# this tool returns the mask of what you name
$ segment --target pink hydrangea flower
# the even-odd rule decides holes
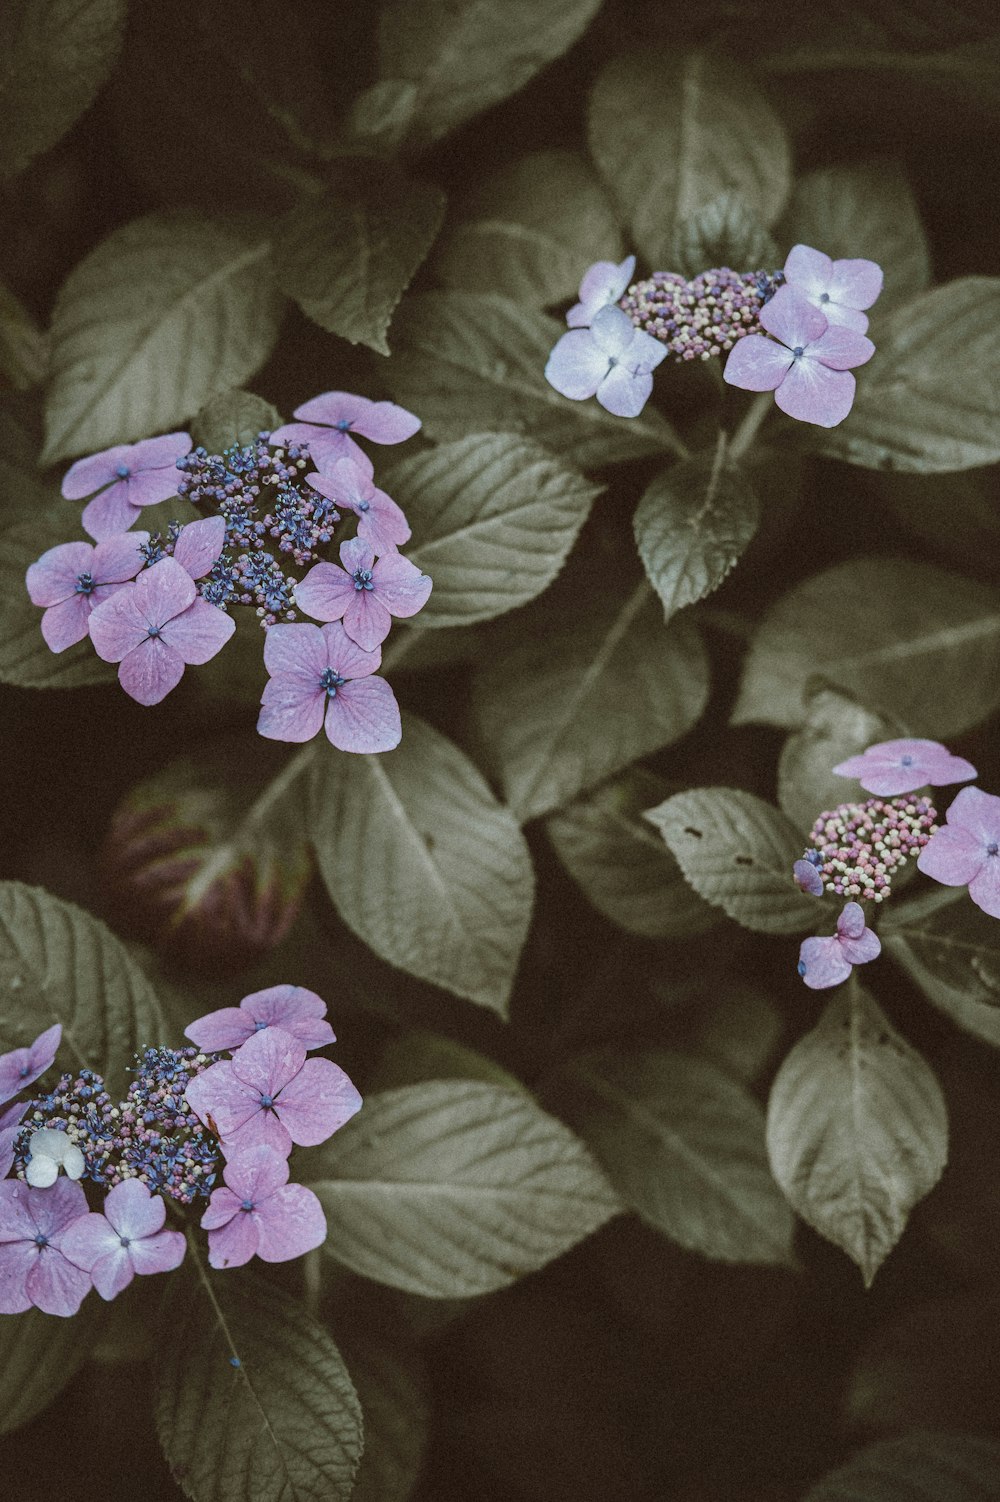
[[[342,620],[348,637],[366,652],[374,651],[389,633],[392,617],[408,618],[419,612],[431,594],[432,580],[396,551],[382,556],[376,562],[373,548],[358,537],[343,543],[340,548],[341,567],[328,562],[316,563],[295,587],[295,602],[308,615],[325,622]]]
[[[273,1026],[250,1037],[230,1060],[214,1064],[189,1082],[185,1096],[199,1119],[216,1131],[228,1159],[265,1143],[287,1158],[293,1144],[312,1146],[325,1141],[360,1109],[362,1098],[344,1071],[328,1059],[307,1059],[304,1044],[279,1028]]]
[[[381,648],[365,651],[349,638],[340,621],[320,627],[309,624],[274,625],[267,633],[264,650],[265,666],[272,675],[263,692],[257,730],[265,738],[300,743],[311,739],[323,728],[332,745],[343,751],[367,754],[392,750],[399,744],[402,731],[398,705],[388,682],[373,675],[381,664]]]
[[[799,292],[822,311],[831,325],[840,325],[860,334],[867,333],[868,319],[863,310],[869,308],[877,299],[882,289],[883,273],[878,263],[863,259],[845,259],[833,260],[826,254],[802,244],[796,244],[789,253],[784,268],[785,283]]]
[[[192,445],[189,433],[178,432],[128,445],[119,445],[75,462],[67,472],[62,483],[62,496],[72,500],[93,496],[82,516],[83,527],[97,542],[132,526],[143,507],[163,501],[177,493],[178,479],[176,461],[189,453]]]
[[[67,1317],[76,1313],[91,1287],[91,1277],[64,1255],[63,1242],[73,1224],[89,1211],[81,1185],[61,1177],[51,1189],[35,1189],[17,1178],[0,1182],[0,1314],[19,1314],[34,1306],[48,1314]]]
[[[357,536],[367,543],[379,555],[391,552],[409,540],[411,531],[403,511],[388,494],[375,486],[373,480],[351,460],[343,459],[333,464],[326,474],[311,473],[306,476],[307,483],[326,498],[353,511],[358,518]]]
[[[857,779],[865,790],[882,797],[906,794],[924,786],[943,786],[977,777],[976,769],[965,759],[951,754],[941,743],[924,739],[896,739],[870,746],[861,754],[850,758],[832,768],[836,775]]]
[[[28,1102],[17,1102],[0,1112],[0,1180],[5,1179],[14,1163],[14,1146],[20,1127],[21,1120],[28,1107]]]
[[[223,1172],[226,1187],[214,1189],[200,1225],[209,1232],[209,1263],[216,1269],[245,1265],[255,1255],[267,1262],[281,1262],[296,1258],[322,1244],[327,1235],[327,1223],[319,1199],[305,1185],[288,1183],[289,1171],[287,1160],[270,1146],[261,1145],[228,1161]]]
[[[15,1049],[0,1056],[0,1106],[4,1105],[20,1091],[31,1085],[53,1064],[62,1036],[61,1024],[55,1024],[38,1036],[30,1046]]]
[[[873,355],[875,346],[865,336],[842,326],[831,325],[822,313],[793,288],[784,285],[760,311],[759,322],[774,338],[749,333],[731,349],[723,374],[727,383],[752,391],[774,391],[776,404],[791,418],[830,428],[845,419],[853,403],[857,383],[849,368],[864,364]]]
[[[354,440],[354,434],[380,444],[397,444],[413,436],[421,427],[421,420],[405,409],[389,401],[377,401],[343,392],[327,392],[296,408],[294,414],[300,421],[284,425],[271,434],[271,443],[291,444],[308,443],[310,456],[320,471],[325,472],[339,459],[350,458],[370,477],[374,467],[368,456]]]
[[[816,863],[807,857],[795,861],[793,865],[793,879],[798,887],[804,892],[810,895],[821,896],[824,890],[824,885],[822,877]]]
[[[118,676],[123,688],[136,701],[147,706],[160,702],[180,681],[186,664],[205,664],[221,650],[236,628],[233,618],[201,598],[189,573],[174,558],[166,557],[139,575],[135,582],[122,588],[92,612],[89,631],[96,651],[103,660],[120,664]]]
[[[89,1275],[95,1288],[103,1299],[111,1301],[130,1284],[136,1274],[146,1275],[170,1271],[181,1265],[185,1252],[185,1238],[181,1232],[163,1229],[166,1213],[165,1202],[158,1196],[152,1195],[146,1185],[135,1179],[128,1179],[113,1187],[106,1196],[103,1213],[87,1213],[69,1226],[61,1241],[62,1255]]]
[[[877,958],[881,951],[881,944],[876,934],[866,926],[863,909],[859,903],[852,901],[846,904],[837,921],[837,931],[833,936],[808,938],[801,944],[798,972],[811,989],[825,989],[839,984],[848,978],[853,966],[869,962]]]
[[[990,916],[1000,917],[1000,798],[973,787],[962,788],[947,811],[946,822],[931,838],[918,857],[918,869],[944,885],[967,886],[973,902]]]
[[[252,993],[244,998],[237,1007],[227,1007],[212,1012],[193,1022],[185,1031],[185,1036],[206,1053],[238,1050],[250,1037],[272,1027],[278,1027],[295,1038],[307,1049],[321,1048],[336,1041],[332,1026],[325,1020],[327,1005],[316,993],[301,986],[285,984]]]
[[[171,556],[188,573],[192,580],[200,580],[209,573],[220,556],[225,546],[226,528],[225,518],[220,515],[197,520],[182,525]]]
[[[621,309],[612,305],[597,311],[589,328],[576,328],[561,337],[551,352],[545,370],[546,380],[561,394],[573,400],[583,400],[594,396],[607,411],[622,417],[634,417],[640,414],[652,391],[652,372],[666,356],[667,348],[663,343],[637,328]]]
[[[597,313],[604,307],[617,303],[628,287],[635,271],[636,257],[630,254],[621,264],[600,261],[590,266],[582,278],[579,289],[579,301],[567,312],[566,323],[571,328],[582,328],[589,327]]]
[[[58,653],[84,639],[89,634],[90,616],[95,607],[136,576],[145,562],[139,546],[149,541],[149,533],[136,532],[107,537],[95,546],[84,541],[62,544],[48,550],[27,570],[26,585],[32,604],[45,608],[41,623],[42,636],[51,650]]]

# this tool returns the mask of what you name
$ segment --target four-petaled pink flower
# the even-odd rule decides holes
[[[412,617],[422,608],[431,592],[432,581],[411,562],[394,552],[383,555],[376,561],[371,545],[356,537],[340,545],[341,567],[325,561],[315,564],[295,587],[295,601],[305,613],[323,622],[342,620],[348,636],[366,652],[377,648],[389,633],[392,617]]]
[[[327,1224],[321,1204],[314,1193],[302,1184],[288,1184],[289,1168],[284,1156],[264,1144],[227,1161],[223,1173],[226,1187],[214,1189],[200,1225],[209,1232],[209,1261],[212,1267],[222,1269],[246,1264],[255,1255],[272,1264],[296,1258],[320,1245],[326,1238]]]
[[[223,516],[213,516],[184,524],[181,528],[171,556],[188,573],[192,580],[200,580],[209,573],[222,553],[225,543],[226,524]]]
[[[177,493],[178,479],[176,461],[191,452],[190,434],[178,432],[125,445],[119,445],[75,462],[67,472],[62,483],[62,495],[70,500],[82,499],[99,491],[84,509],[82,523],[85,530],[97,541],[129,529],[139,515],[141,508],[167,499]]]
[[[381,664],[381,648],[365,651],[349,638],[340,621],[320,627],[309,624],[283,624],[270,627],[265,640],[264,663],[272,677],[264,688],[257,728],[264,738],[300,743],[313,738],[322,727],[334,747],[347,752],[374,753],[395,749],[402,737],[399,708],[388,682],[373,675]]]
[[[340,459],[325,474],[311,473],[306,476],[307,483],[326,498],[353,511],[358,518],[357,536],[369,544],[376,554],[381,555],[394,550],[410,539],[411,531],[403,511],[388,494],[375,486],[373,480],[350,459]]]
[[[62,544],[48,550],[27,569],[26,584],[32,604],[45,608],[41,623],[42,636],[51,650],[58,654],[88,636],[91,614],[95,607],[136,576],[145,561],[139,545],[148,542],[149,534],[144,531],[107,537],[95,546],[83,541]]]
[[[917,862],[919,870],[946,886],[967,886],[973,902],[990,916],[1000,917],[1000,798],[974,787],[962,788],[947,811],[945,823],[922,849]]]
[[[748,333],[732,347],[723,374],[727,383],[752,391],[774,391],[776,404],[790,417],[825,427],[832,427],[848,416],[857,386],[849,368],[863,364],[874,354],[874,344],[862,334],[829,323],[825,315],[791,287],[783,286],[760,311],[759,322],[774,338]]]
[[[566,313],[566,323],[571,328],[585,328],[591,325],[595,316],[602,308],[617,303],[626,290],[634,274],[636,259],[634,255],[630,255],[620,264],[600,261],[590,266],[583,276],[579,288],[579,301]]]
[[[868,327],[868,319],[864,311],[877,300],[883,285],[883,270],[873,261],[857,258],[832,260],[828,255],[802,244],[796,244],[789,253],[784,268],[785,283],[799,292],[822,311],[831,325],[840,325],[864,335]]]
[[[15,1049],[0,1056],[0,1107],[20,1091],[31,1085],[53,1064],[62,1036],[61,1024],[55,1024],[38,1036],[30,1046]]]
[[[33,1306],[48,1314],[67,1317],[76,1313],[91,1287],[91,1277],[65,1256],[62,1245],[72,1225],[89,1210],[81,1185],[62,1177],[49,1189],[36,1189],[15,1178],[0,1182],[0,1314],[18,1314]]]
[[[135,701],[148,706],[160,702],[180,681],[186,664],[205,664],[221,650],[236,628],[233,618],[201,598],[187,570],[173,558],[166,557],[139,575],[134,583],[125,586],[96,608],[90,619],[90,635],[98,655],[105,661],[120,663],[118,676],[123,688]]]
[[[216,1131],[228,1158],[265,1143],[287,1157],[293,1143],[310,1146],[323,1142],[361,1108],[361,1097],[345,1072],[328,1059],[308,1059],[302,1042],[274,1026],[252,1036],[230,1060],[214,1064],[189,1082],[185,1097],[200,1120]]]
[[[808,938],[801,944],[798,972],[811,989],[825,989],[839,984],[848,978],[853,966],[875,960],[881,951],[881,944],[876,934],[866,926],[863,910],[859,903],[851,901],[846,904],[837,921],[837,931],[833,936]]]
[[[865,751],[838,764],[832,770],[836,775],[857,779],[865,790],[877,796],[886,797],[908,793],[926,785],[941,786],[969,780],[977,775],[976,769],[965,759],[951,754],[941,743],[924,739],[896,739],[868,747]]]
[[[598,401],[607,411],[622,417],[638,417],[652,390],[652,371],[667,355],[666,345],[636,327],[622,309],[612,305],[597,311],[589,328],[576,328],[561,337],[552,350],[545,369],[545,378],[561,394],[573,400],[583,400],[596,395]]]
[[[63,1255],[89,1275],[94,1287],[103,1299],[111,1301],[132,1282],[134,1276],[168,1272],[179,1266],[185,1254],[185,1240],[182,1232],[163,1229],[166,1213],[165,1202],[137,1179],[128,1179],[111,1188],[105,1200],[102,1213],[85,1214],[68,1227],[60,1242]]]
[[[321,1048],[336,1041],[332,1026],[325,1019],[327,1006],[316,993],[301,986],[283,984],[253,993],[243,998],[238,1007],[227,1007],[212,1012],[193,1022],[185,1031],[185,1036],[204,1052],[236,1051],[252,1036],[271,1027],[279,1027],[298,1040],[306,1049]]]
[[[326,472],[339,458],[351,458],[370,477],[374,467],[367,455],[354,440],[354,436],[360,436],[380,444],[397,444],[413,436],[421,428],[421,420],[405,409],[389,401],[377,401],[343,392],[327,392],[295,408],[294,416],[301,421],[284,425],[271,434],[271,443],[287,444],[308,443],[310,456],[319,470]]]

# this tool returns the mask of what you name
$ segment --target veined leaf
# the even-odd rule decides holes
[[[191,427],[194,444],[203,446],[210,454],[220,454],[233,444],[245,445],[253,442],[261,431],[272,431],[282,425],[281,415],[271,403],[251,392],[237,388],[214,397],[201,408],[192,420]]]
[[[938,887],[930,892],[888,907],[879,931],[886,953],[909,975],[931,1003],[947,1014],[955,1023],[992,1045],[1000,1048],[1000,925],[971,902],[964,890]]]
[[[777,268],[780,258],[774,239],[739,191],[725,191],[682,219],[676,226],[670,260],[671,266],[689,276],[717,267],[728,267],[738,272]]]
[[[836,776],[831,770],[834,765],[864,751],[867,747],[903,733],[902,728],[820,680],[805,687],[804,725],[789,736],[782,749],[778,766],[778,800],[782,809],[801,832],[804,841],[819,814],[851,799],[863,796],[856,780]]]
[[[1000,1444],[992,1437],[952,1433],[918,1432],[880,1441],[862,1450],[810,1489],[802,1502],[931,1502],[993,1502],[1000,1497]]]
[[[72,1319],[53,1317],[33,1308],[20,1315],[0,1318],[0,1434],[6,1434],[24,1425],[47,1407],[72,1379],[86,1360],[100,1336],[107,1308],[96,1294],[90,1294]]]

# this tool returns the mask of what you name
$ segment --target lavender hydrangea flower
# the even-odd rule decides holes
[[[358,518],[357,535],[379,555],[390,552],[409,541],[411,531],[403,511],[389,495],[375,486],[371,478],[351,460],[343,459],[333,464],[326,474],[311,473],[306,476],[307,483],[324,497],[353,511]]]
[[[776,404],[790,417],[824,427],[835,426],[849,414],[857,386],[849,368],[864,364],[874,353],[875,346],[865,336],[842,326],[831,325],[822,313],[793,288],[784,285],[760,311],[759,322],[774,338],[750,333],[731,349],[723,374],[727,383],[751,391],[774,391]]]
[[[1000,798],[973,787],[962,788],[947,811],[945,823],[922,849],[918,858],[918,869],[945,886],[968,886],[970,898],[981,910],[993,917],[1000,917]]]
[[[83,541],[62,544],[48,550],[27,570],[26,585],[32,604],[45,608],[41,623],[42,635],[51,651],[60,653],[89,635],[91,612],[102,602],[135,577],[145,563],[142,547],[150,539],[147,532],[134,532],[107,537],[95,546]]]
[[[24,1176],[27,1183],[36,1188],[48,1188],[54,1185],[62,1170],[69,1180],[75,1181],[83,1177],[86,1165],[82,1151],[65,1130],[43,1128],[32,1133],[28,1141]]]
[[[28,1102],[17,1102],[0,1112],[0,1180],[5,1179],[13,1166],[15,1155],[15,1144],[19,1133],[21,1120],[28,1107]]]
[[[0,1106],[4,1105],[20,1091],[30,1086],[53,1064],[62,1036],[61,1024],[56,1024],[40,1034],[30,1046],[15,1049],[0,1056]]]
[[[320,1203],[313,1191],[300,1184],[288,1184],[289,1168],[284,1156],[263,1144],[227,1162],[223,1175],[226,1187],[215,1188],[200,1225],[209,1232],[209,1263],[216,1269],[245,1265],[255,1255],[267,1262],[281,1262],[296,1258],[320,1245],[326,1239],[327,1223]]]
[[[619,264],[603,261],[592,264],[585,273],[579,287],[579,301],[567,312],[566,323],[571,328],[585,328],[591,325],[595,316],[602,308],[617,303],[629,286],[635,271],[636,259],[634,255],[630,255]]]
[[[397,444],[413,436],[421,427],[421,420],[397,404],[387,401],[378,402],[348,393],[332,391],[322,394],[295,409],[294,415],[299,421],[284,425],[271,434],[272,444],[308,444],[310,456],[320,471],[325,472],[339,459],[350,458],[370,477],[373,473],[373,464],[351,435],[361,436],[379,444]]]
[[[268,630],[263,657],[271,678],[264,690],[257,729],[266,738],[294,742],[311,740],[322,727],[333,746],[346,752],[375,753],[393,750],[401,740],[401,721],[398,705],[387,681],[373,675],[381,664],[381,648],[366,652],[350,639],[339,621],[320,627],[307,624],[277,625]]]
[[[112,1187],[105,1199],[103,1213],[84,1214],[71,1225],[62,1237],[61,1248],[63,1255],[89,1275],[95,1288],[103,1299],[111,1301],[130,1284],[136,1274],[145,1275],[171,1271],[180,1265],[185,1254],[185,1237],[178,1231],[163,1229],[166,1213],[165,1202],[134,1178]]]
[[[145,706],[159,703],[180,681],[186,664],[205,664],[220,651],[235,630],[235,620],[200,597],[189,573],[175,559],[167,557],[141,573],[135,582],[122,588],[94,610],[90,624],[90,635],[99,656],[106,661],[119,663],[119,680],[128,695]]]
[[[389,633],[392,617],[410,618],[422,608],[431,593],[432,581],[413,564],[395,552],[381,556],[376,563],[372,547],[358,537],[340,545],[341,567],[328,562],[316,563],[295,588],[295,601],[306,614],[325,622],[342,620],[348,637],[366,652],[374,651]]]
[[[977,777],[976,769],[965,759],[951,754],[941,743],[924,739],[896,739],[870,746],[861,754],[850,758],[833,767],[833,772],[839,776],[857,779],[865,790],[882,797],[905,794],[926,785],[943,786]]]
[[[93,496],[82,516],[83,527],[97,542],[133,526],[143,507],[163,501],[176,494],[178,486],[176,462],[191,451],[191,436],[183,431],[126,445],[119,445],[75,462],[67,472],[62,483],[62,496],[72,500]]]
[[[594,396],[606,410],[617,416],[635,417],[640,414],[652,391],[652,372],[666,357],[667,349],[661,342],[635,327],[630,318],[617,306],[607,306],[596,314],[589,328],[577,328],[562,336],[552,350],[545,369],[546,380],[561,394],[573,400],[583,400]]]
[[[217,1132],[227,1159],[265,1143],[287,1158],[293,1143],[310,1146],[325,1141],[360,1109],[362,1098],[345,1072],[328,1059],[307,1059],[304,1044],[279,1028],[273,1026],[249,1038],[231,1059],[211,1066],[186,1086],[187,1101],[199,1118]]]
[[[207,576],[222,554],[226,540],[226,525],[224,516],[214,516],[187,523],[180,527],[173,549],[172,557],[189,575],[194,582]]]
[[[315,992],[296,985],[284,984],[253,993],[243,998],[238,1007],[228,1007],[214,1011],[191,1023],[184,1035],[205,1052],[219,1052],[239,1049],[250,1037],[276,1026],[298,1040],[307,1050],[324,1047],[336,1041],[332,1026],[325,1020],[327,1008],[325,1003]],[[300,629],[315,630],[319,628],[281,628],[276,630]]]
[[[798,971],[807,986],[816,990],[830,988],[847,979],[853,966],[869,962],[877,958],[881,951],[881,944],[876,934],[866,926],[863,909],[859,903],[852,901],[846,904],[837,921],[837,931],[833,936],[808,938],[801,944]]]
[[[803,244],[796,244],[789,253],[784,268],[786,283],[798,291],[822,311],[831,325],[840,325],[860,334],[867,333],[868,319],[864,311],[876,301],[882,289],[883,275],[881,267],[873,261],[853,258],[833,260],[827,255]]]
[[[41,1190],[15,1179],[0,1182],[0,1314],[22,1313],[33,1306],[48,1314],[66,1317],[74,1315],[91,1287],[91,1277],[66,1257],[62,1245],[72,1225],[88,1212],[87,1201],[80,1185],[62,1177],[52,1188]]]

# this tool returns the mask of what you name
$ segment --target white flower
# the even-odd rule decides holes
[[[72,1141],[64,1130],[44,1128],[34,1132],[29,1141],[25,1177],[29,1185],[36,1188],[47,1188],[55,1184],[61,1167],[69,1180],[79,1180],[85,1171],[85,1160],[79,1147]]]

